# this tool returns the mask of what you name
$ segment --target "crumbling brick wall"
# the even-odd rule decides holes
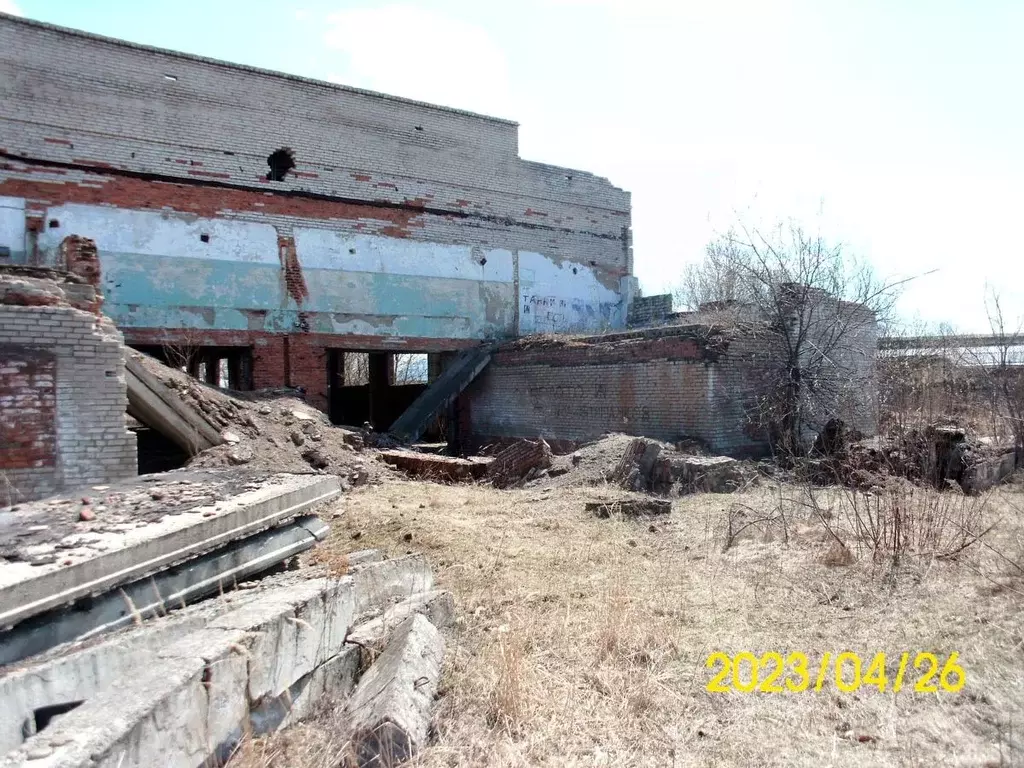
[[[662,294],[644,297],[635,297],[630,304],[626,323],[628,327],[642,327],[665,323],[673,311],[673,298],[671,294]]]
[[[689,437],[702,441],[714,452],[737,456],[760,456],[768,451],[767,436],[751,425],[758,385],[764,377],[763,336],[752,326],[733,327],[686,326],[657,328],[586,339],[523,339],[500,348],[490,365],[462,396],[462,427],[470,436],[470,445],[493,442],[510,437],[530,438],[543,437],[555,446],[592,440],[607,432],[621,432],[671,441]],[[870,416],[854,416],[858,427],[871,434]]]
[[[38,498],[66,489],[107,482],[137,473],[136,437],[125,426],[126,391],[121,337],[109,320],[88,310],[99,303],[91,285],[58,282],[48,277],[30,277],[0,273],[0,477],[0,505]]]

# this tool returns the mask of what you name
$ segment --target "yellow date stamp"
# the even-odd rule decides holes
[[[944,661],[936,654],[928,652],[891,654],[877,653],[865,663],[860,655],[848,651],[834,655],[827,651],[815,662],[802,652],[782,653],[770,651],[759,656],[745,651],[731,655],[720,652],[711,653],[704,665],[714,673],[705,689],[713,693],[727,693],[734,690],[743,693],[799,693],[807,691],[817,692],[832,686],[839,691],[848,693],[871,687],[882,693],[897,693],[905,689],[916,693],[959,692],[967,682],[965,672],[958,663],[959,652],[952,652]]]

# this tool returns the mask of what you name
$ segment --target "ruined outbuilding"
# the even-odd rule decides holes
[[[126,385],[121,334],[99,311],[100,300],[93,286],[76,276],[37,269],[0,267],[0,474],[0,507],[38,498],[66,489],[102,483],[137,474],[136,436],[125,427]]]

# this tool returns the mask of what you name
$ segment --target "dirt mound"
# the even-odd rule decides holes
[[[184,372],[172,368],[145,354],[135,358],[184,402],[201,413],[220,433],[226,442],[197,454],[188,463],[189,467],[206,468],[243,465],[251,469],[296,473],[324,472],[341,476],[354,485],[377,480],[392,470],[377,462],[366,448],[380,441],[387,442],[385,437],[353,431],[332,425],[326,415],[285,390],[237,393],[206,385]]]
[[[543,488],[566,488],[614,484],[628,489],[675,495],[699,491],[722,492],[735,490],[746,483],[754,473],[743,463],[726,457],[712,456],[697,441],[685,440],[675,444],[623,434],[611,433],[581,447],[571,454],[553,457],[550,468],[539,471],[527,479],[525,486]]]

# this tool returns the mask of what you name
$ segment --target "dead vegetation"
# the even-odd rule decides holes
[[[584,501],[630,497],[612,488],[498,490],[482,486],[389,481],[379,488],[356,490],[342,499],[326,551],[341,553],[373,545],[394,556],[413,548],[428,554],[441,586],[455,593],[460,618],[447,657],[434,743],[413,763],[420,766],[535,765],[1011,765],[1024,761],[1020,606],[1024,593],[1022,495],[1013,485],[976,497],[909,487],[903,496],[767,483],[733,495],[697,494],[675,499],[671,517],[645,520],[599,519],[584,511]],[[959,652],[968,682],[958,694],[880,693],[874,689],[776,694],[708,693],[706,659],[713,651],[762,653],[801,651],[816,661],[824,652],[898,655],[903,651]],[[248,744],[231,766],[333,766],[340,749],[329,709],[317,721]],[[747,510],[752,523],[737,531],[736,510]]]

